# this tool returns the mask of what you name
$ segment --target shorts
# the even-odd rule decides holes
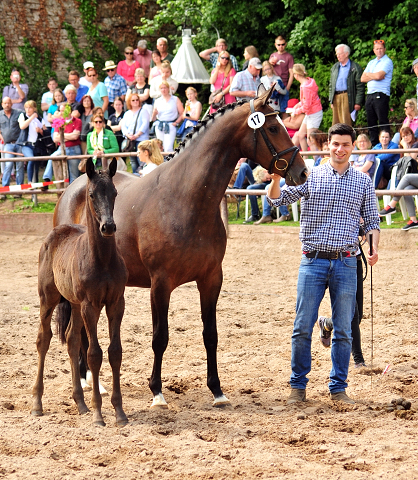
[[[307,125],[307,129],[319,128],[320,125],[322,121],[323,115],[323,110],[322,110],[310,115],[305,115],[305,117],[302,123]]]

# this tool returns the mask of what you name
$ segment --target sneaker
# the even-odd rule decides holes
[[[321,342],[324,347],[329,348],[331,344],[331,335],[333,328],[333,323],[331,318],[320,316],[318,319],[318,324],[320,331],[320,338]]]
[[[402,230],[407,230],[415,228],[418,228],[418,222],[414,222],[411,220],[409,220],[407,224],[403,228],[402,226]]]
[[[364,367],[368,367],[367,366],[364,362],[359,362],[361,363],[355,363],[354,368],[357,369]]]
[[[355,404],[356,402],[347,395],[345,391],[340,391],[342,392],[330,393],[330,396],[331,400],[336,401],[340,401],[349,404]]]
[[[393,208],[389,206],[391,205],[387,205],[386,207],[379,212],[379,216],[384,216],[389,215],[393,213],[396,213],[396,208]]]

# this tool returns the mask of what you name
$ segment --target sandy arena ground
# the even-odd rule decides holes
[[[163,411],[149,410],[152,395],[146,382],[152,368],[150,291],[132,288],[126,290],[126,309],[122,327],[123,358],[121,382],[124,405],[130,424],[120,429],[116,427],[109,395],[104,397],[103,412],[107,424],[105,428],[92,427],[90,414],[79,416],[71,396],[70,366],[65,347],[54,336],[47,359],[44,400],[44,417],[30,416],[31,392],[35,377],[37,356],[35,342],[38,326],[37,257],[42,237],[1,233],[0,367],[0,478],[91,479],[107,478],[134,479],[243,479],[264,478],[306,479],[316,478],[355,479],[418,479],[418,399],[417,254],[418,232],[383,231],[378,265],[373,269],[374,293],[374,377],[356,370],[350,365],[348,394],[359,402],[353,407],[330,402],[327,386],[331,351],[321,346],[316,328],[312,347],[313,363],[306,403],[288,407],[284,403],[289,392],[290,350],[300,249],[297,228],[232,227],[224,265],[224,283],[218,306],[219,354],[219,373],[224,391],[231,401],[231,406],[214,410],[210,392],[206,386],[206,358],[202,338],[198,294],[195,284],[184,285],[173,293],[169,312],[170,340],[163,364],[163,390],[170,409]],[[371,362],[370,276],[365,287],[365,313],[362,328],[365,357]],[[412,402],[411,411],[388,412],[384,406],[400,396]],[[111,372],[106,353],[101,374],[102,383],[110,389]],[[103,350],[108,348],[105,317],[100,320],[100,339]],[[329,300],[325,298],[320,314],[329,315]],[[392,369],[383,376],[379,374],[389,363]],[[88,405],[92,394],[86,393]]]

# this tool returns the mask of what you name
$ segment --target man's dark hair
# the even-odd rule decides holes
[[[335,124],[331,127],[330,128],[328,132],[328,140],[331,141],[332,136],[335,135],[350,135],[353,143],[355,142],[356,136],[354,129],[349,125],[341,123],[336,123],[338,124]]]

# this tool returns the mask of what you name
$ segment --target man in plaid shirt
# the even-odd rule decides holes
[[[127,85],[125,79],[120,75],[116,73],[117,65],[111,60],[105,62],[105,68],[102,70],[107,71],[108,75],[105,79],[104,82],[108,92],[109,102],[108,112],[109,116],[115,112],[113,107],[113,103],[116,97],[121,97],[124,101],[127,90]]]
[[[331,354],[332,364],[329,386],[331,400],[356,403],[345,394],[351,349],[351,327],[355,306],[357,281],[356,277],[358,241],[360,218],[364,220],[364,230],[369,243],[372,234],[372,254],[367,253],[368,264],[372,266],[379,260],[377,251],[380,235],[379,220],[374,189],[371,178],[349,165],[349,158],[354,147],[355,133],[352,127],[345,124],[336,124],[329,129],[330,161],[314,168],[304,185],[280,187],[280,176],[274,173],[267,200],[272,206],[289,205],[301,199],[301,222],[300,237],[303,253],[298,276],[296,314],[292,338],[291,378],[290,383],[292,390],[286,403],[290,404],[306,400],[307,376],[311,369],[311,341],[313,328],[318,316],[318,309],[328,286],[330,293],[334,331]]]

